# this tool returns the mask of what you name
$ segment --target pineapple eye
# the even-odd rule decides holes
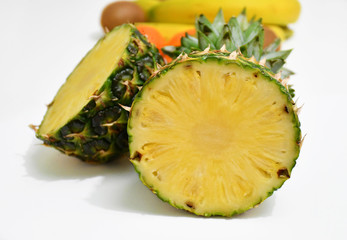
[[[278,179],[279,178],[290,178],[290,176],[287,168],[281,168],[283,169],[279,169],[277,172]]]

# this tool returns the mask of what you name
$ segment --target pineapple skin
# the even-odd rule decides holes
[[[42,140],[45,145],[53,147],[65,154],[76,157],[86,162],[94,164],[105,163],[110,161],[120,156],[128,151],[127,132],[127,126],[128,114],[127,107],[130,107],[134,97],[145,82],[152,74],[155,69],[157,63],[163,64],[164,62],[156,47],[148,42],[146,38],[133,25],[127,24],[131,29],[131,38],[125,50],[116,67],[108,77],[100,89],[94,93],[87,105],[84,106],[82,110],[67,123],[53,134],[48,135],[44,134],[40,134],[40,127],[36,132],[36,137]],[[102,43],[105,37],[98,41],[97,46]],[[54,104],[54,100],[48,105],[48,109]]]
[[[200,216],[209,217],[214,216],[231,217],[245,212],[250,209],[256,207],[273,194],[277,189],[281,188],[284,183],[289,177],[283,180],[283,181],[280,185],[275,187],[267,193],[265,198],[260,198],[251,205],[243,209],[240,209],[229,212],[213,212],[197,213],[195,210],[184,205],[177,205],[170,199],[164,196],[153,186],[148,184],[143,177],[142,174],[137,165],[141,157],[132,147],[133,138],[132,129],[132,110],[134,105],[142,100],[142,94],[151,84],[155,84],[155,81],[172,69],[178,65],[193,61],[195,62],[204,63],[211,61],[217,61],[218,63],[227,65],[231,64],[235,64],[241,67],[246,71],[252,71],[257,70],[258,74],[262,75],[270,82],[278,86],[281,93],[287,97],[287,101],[288,111],[292,118],[293,127],[295,130],[296,155],[292,160],[292,165],[288,170],[290,174],[296,163],[296,161],[299,155],[303,140],[301,133],[300,124],[301,126],[298,116],[298,110],[291,96],[287,85],[281,83],[281,79],[277,79],[276,75],[268,68],[261,65],[252,58],[246,58],[241,55],[231,57],[231,53],[218,50],[217,51],[201,52],[194,52],[188,55],[182,55],[172,62],[156,72],[145,84],[140,92],[136,96],[132,104],[129,116],[128,125],[127,125],[130,160],[139,176],[139,178],[145,186],[147,186],[158,198],[176,208],[184,210]]]

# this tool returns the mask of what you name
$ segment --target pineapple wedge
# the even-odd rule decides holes
[[[157,63],[164,63],[155,46],[149,43],[146,38],[140,34],[132,24],[125,24],[114,29],[101,39],[77,66],[60,89],[50,105],[42,122],[36,131],[36,136],[43,141],[45,145],[51,146],[66,154],[75,156],[89,163],[102,163],[110,161],[128,150],[126,127],[128,114],[124,108],[130,107],[135,94],[155,69]]]

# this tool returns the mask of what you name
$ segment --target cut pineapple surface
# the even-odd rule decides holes
[[[36,136],[43,141],[45,145],[51,146],[66,154],[78,157],[82,160],[93,163],[104,163],[112,160],[128,150],[126,125],[127,125],[128,112],[122,107],[126,106],[130,107],[135,94],[156,68],[157,63],[163,64],[162,59],[154,45],[150,44],[144,36],[131,24],[125,24],[114,29],[101,39],[97,43],[77,66],[60,89],[52,102],[48,107],[45,117],[36,132]]]
[[[45,120],[41,125],[39,133],[42,134],[52,134],[79,113],[82,108],[90,101],[93,94],[101,88],[107,78],[116,67],[126,48],[129,43],[131,36],[129,27],[123,27],[116,31],[112,31],[108,37],[101,42],[85,57],[68,78],[65,84],[61,88],[54,99],[54,103],[45,116]]]
[[[293,103],[286,89],[275,79],[250,62],[235,60],[228,60],[223,57],[208,57],[203,59],[199,57],[175,63],[160,72],[145,86],[134,102],[129,121],[128,129],[131,160],[144,183],[163,200],[178,208],[184,209],[199,215],[216,215],[229,216],[246,211],[261,202],[288,179],[299,153],[300,129],[296,114],[293,108]]]

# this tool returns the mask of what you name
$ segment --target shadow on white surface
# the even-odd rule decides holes
[[[142,183],[139,179],[137,174],[134,170],[134,174],[130,174],[131,177],[126,176],[126,181],[118,181],[116,177],[107,177],[91,195],[89,199],[88,199],[91,204],[107,209],[118,211],[152,215],[172,216],[181,217],[196,217],[182,210],[179,210],[162,201],[158,198],[145,186]],[[120,188],[119,184],[123,184]]]
[[[93,205],[109,210],[134,213],[155,215],[176,216],[184,216],[195,217],[195,216],[180,210],[174,208],[159,199],[146,187],[140,181],[132,165],[128,160],[126,155],[110,163],[102,165],[91,165],[83,162],[76,158],[67,156],[52,148],[43,146],[39,144],[32,144],[24,157],[25,161],[24,166],[28,175],[29,176],[39,180],[49,181],[72,180],[82,180],[95,177],[102,177],[101,181],[92,191],[87,201]]]
[[[132,167],[130,162],[126,161],[127,157],[126,155],[117,160],[109,164],[97,165],[88,164],[76,158],[65,155],[52,148],[37,144],[30,147],[29,148],[26,155],[24,164],[27,171],[28,175],[37,179],[49,181],[65,180],[70,179],[84,179],[99,176],[104,176],[117,174],[125,174],[132,171]]]
[[[263,201],[260,205],[243,213],[239,215],[235,216],[235,218],[240,219],[256,218],[261,217],[270,217],[272,214],[273,208],[275,204],[275,195],[273,195]]]
[[[177,209],[162,201],[157,197],[145,186],[141,182],[131,163],[127,160],[127,156],[124,156],[111,163],[102,165],[91,165],[83,162],[76,158],[67,156],[52,148],[46,147],[36,144],[32,144],[24,158],[25,159],[24,166],[29,176],[40,180],[49,181],[72,180],[72,179],[81,180],[96,177],[102,177],[101,183],[98,183],[96,187],[92,190],[87,200],[91,204],[98,207],[115,211],[153,215],[200,218],[183,210]],[[271,216],[276,197],[271,196],[256,208],[250,210],[241,214],[229,219],[241,219],[265,217]]]

